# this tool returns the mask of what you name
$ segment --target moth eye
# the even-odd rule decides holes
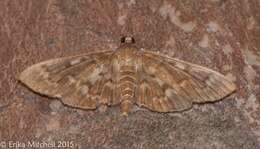
[[[121,38],[121,43],[135,43],[135,41],[133,37],[127,36],[125,36]]]
[[[121,43],[125,43],[125,37],[122,37],[121,39]]]

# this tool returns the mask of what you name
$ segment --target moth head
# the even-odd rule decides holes
[[[129,36],[125,36],[121,38],[121,43],[123,44],[128,43],[126,44],[131,44],[135,43],[135,41],[133,37]]]

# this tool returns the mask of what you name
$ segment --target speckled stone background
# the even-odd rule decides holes
[[[260,148],[260,74],[260,0],[254,0],[136,0],[36,0],[0,0],[0,7],[0,148],[11,148],[18,147],[29,141],[34,141],[40,143],[49,143],[53,141],[71,141],[73,148],[80,148],[85,149],[94,148],[121,149],[126,148],[153,149],[166,148],[185,149],[255,149]],[[144,49],[156,51],[219,71],[235,82],[238,87],[237,92],[221,101],[211,104],[196,105],[190,110],[178,113],[163,114],[151,112],[145,109],[136,108],[127,118],[121,116],[119,107],[98,109],[94,111],[86,111],[64,106],[60,101],[41,96],[29,90],[16,80],[16,76],[27,67],[35,63],[45,60],[63,56],[69,56],[87,52],[117,48],[122,35],[131,35],[135,37],[137,45]]]

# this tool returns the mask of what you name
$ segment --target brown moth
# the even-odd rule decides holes
[[[217,101],[232,93],[236,88],[235,84],[230,81],[223,75],[210,69],[183,61],[158,54],[150,51],[140,50],[135,46],[133,37],[125,37],[119,48],[112,50],[76,56],[53,59],[36,64],[28,68],[22,72],[18,79],[34,91],[47,96],[61,99],[64,104],[74,107],[85,109],[95,109],[101,105],[106,105],[110,106],[119,105],[124,115],[128,114],[134,104],[145,107],[153,111],[162,112],[169,112],[185,110],[191,108],[193,103],[201,103]]]

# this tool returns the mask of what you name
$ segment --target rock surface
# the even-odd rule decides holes
[[[0,148],[14,147],[18,145],[28,145],[28,141],[39,143],[49,143],[50,147],[55,140],[55,145],[74,146],[70,148],[195,148],[254,149],[260,148],[260,74],[260,0],[199,0],[195,1],[189,0],[145,0],[139,1],[135,0],[123,1],[110,0],[104,1],[80,0],[36,0],[17,1],[1,0],[0,5],[0,129]],[[177,113],[161,114],[138,108],[126,118],[121,116],[118,107],[100,109],[89,111],[71,108],[63,105],[60,101],[41,96],[29,90],[16,80],[16,76],[27,67],[35,63],[45,60],[63,56],[69,56],[94,51],[116,48],[122,35],[133,35],[137,45],[145,49],[155,51],[216,70],[224,74],[237,84],[238,88],[236,93],[219,102],[194,106],[191,110]]]

